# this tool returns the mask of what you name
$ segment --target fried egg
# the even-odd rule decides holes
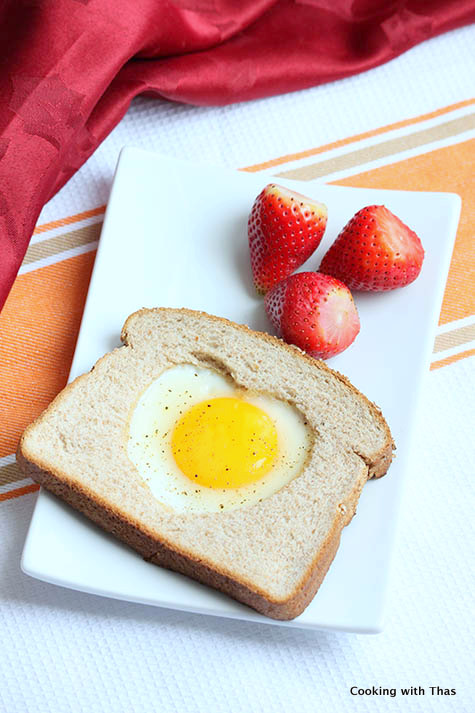
[[[311,432],[301,413],[289,403],[265,394],[239,388],[233,381],[212,369],[183,364],[167,369],[143,392],[133,410],[129,422],[127,449],[129,458],[157,500],[165,506],[179,513],[197,513],[227,511],[253,504],[275,493],[302,471],[311,446]]]

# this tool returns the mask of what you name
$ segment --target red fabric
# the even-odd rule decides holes
[[[0,0],[0,257],[0,307],[5,300],[20,265],[42,206],[77,170],[124,115],[133,97],[141,93],[199,105],[220,105],[305,88],[366,70],[390,59],[429,37],[475,20],[474,0],[227,0],[61,0]]]

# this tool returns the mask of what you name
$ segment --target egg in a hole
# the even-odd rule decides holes
[[[312,436],[303,415],[291,404],[270,395],[240,388],[229,378],[212,369],[182,363],[167,369],[145,389],[132,411],[129,423],[127,447],[128,456],[156,499],[166,507],[180,513],[223,512],[254,504],[278,491],[302,471],[311,448]]]

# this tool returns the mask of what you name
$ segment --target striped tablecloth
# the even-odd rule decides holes
[[[473,384],[475,367],[474,136],[475,100],[472,96],[475,65],[473,28],[465,28],[427,42],[386,65],[359,76],[311,90],[225,108],[193,108],[143,98],[136,100],[122,122],[84,167],[44,209],[19,274],[0,318],[0,568],[0,711],[253,711],[323,711],[382,710],[475,711],[475,697],[468,656],[471,639],[469,597],[471,581],[467,545],[473,537],[470,480],[473,476]],[[19,559],[37,488],[17,470],[14,455],[20,432],[66,384],[118,151],[128,143],[184,158],[290,178],[364,187],[455,192],[463,198],[462,213],[419,417],[409,485],[405,495],[387,630],[378,637],[320,634],[199,617],[104,600],[42,584],[19,573]],[[351,696],[350,687],[397,687],[397,696]],[[427,691],[406,701],[399,688],[420,685]],[[429,686],[457,689],[455,696],[432,695]]]

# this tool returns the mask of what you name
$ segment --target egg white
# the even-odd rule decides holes
[[[239,389],[228,379],[211,369],[182,364],[168,369],[143,392],[130,417],[127,446],[128,456],[156,499],[165,506],[179,513],[221,512],[247,506],[268,497],[279,490],[302,470],[311,446],[310,432],[301,414],[288,403],[264,394]],[[260,480],[242,487],[230,489],[217,489],[201,486],[193,482],[182,473],[174,459],[171,446],[171,437],[175,424],[190,407],[202,401],[220,397],[239,397],[262,409],[273,420],[278,436],[278,455],[269,472]]]

